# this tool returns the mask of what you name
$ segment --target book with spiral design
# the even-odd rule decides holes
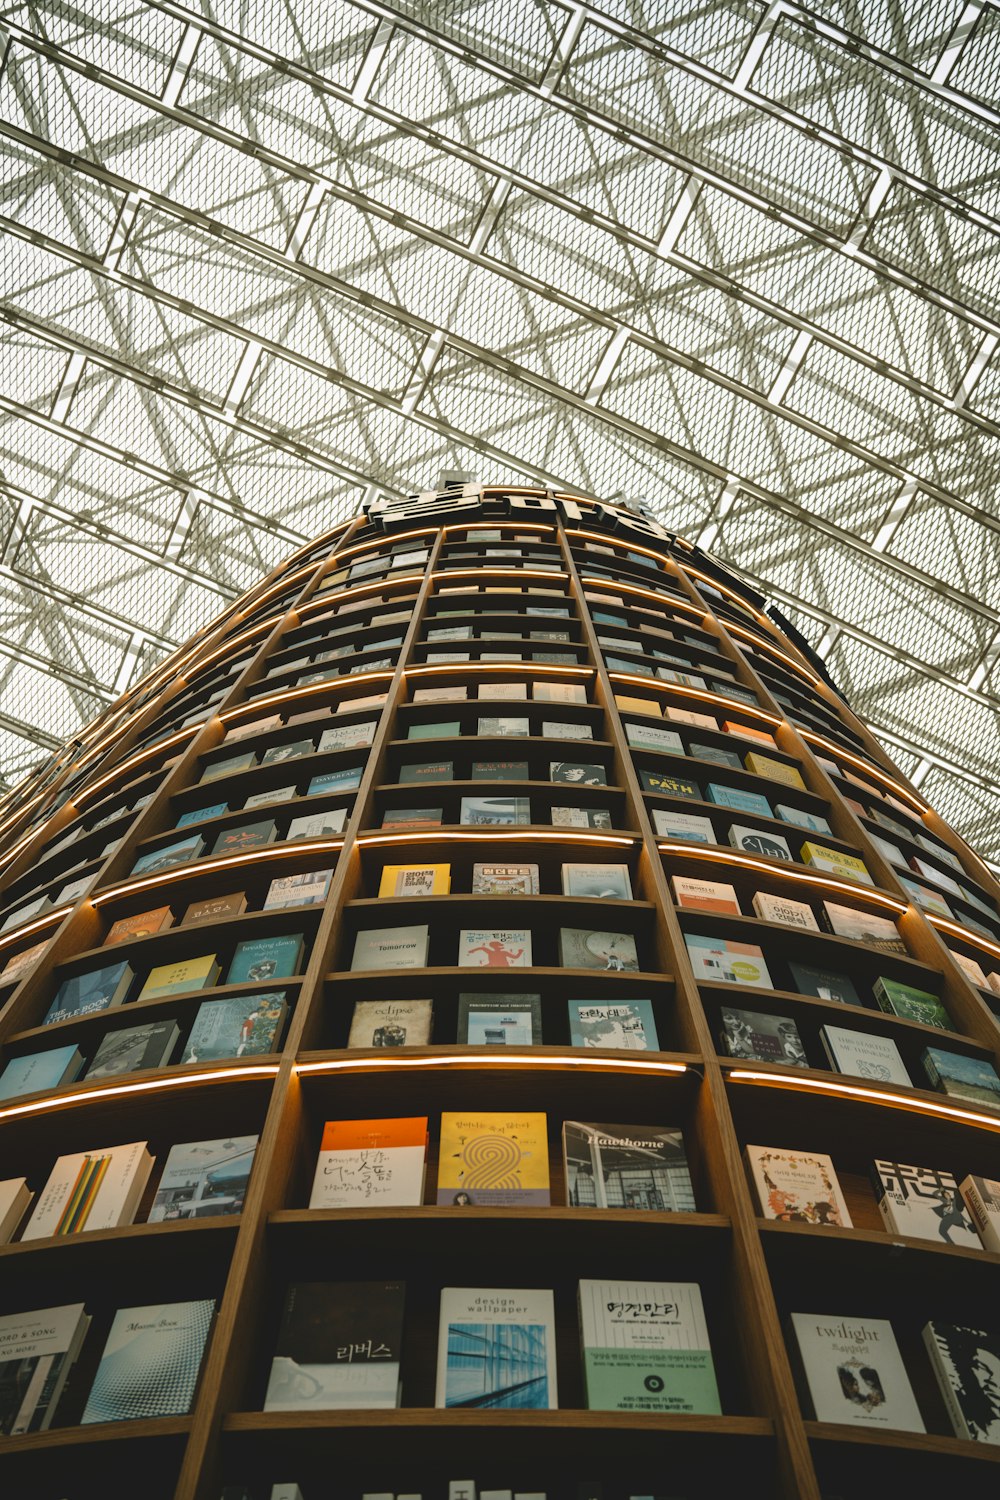
[[[462,1113],[444,1112],[441,1118],[437,1203],[450,1206],[544,1206],[550,1203],[546,1115],[539,1113],[506,1114],[491,1112]]]

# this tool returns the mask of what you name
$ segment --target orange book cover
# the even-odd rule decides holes
[[[173,914],[169,905],[158,908],[120,919],[113,924],[104,940],[103,946],[113,945],[130,938],[151,935],[172,925]]]
[[[325,1123],[320,1151],[369,1150],[413,1146],[423,1147],[427,1140],[428,1128],[427,1116],[399,1118],[329,1121]]]
[[[737,736],[754,740],[772,747],[776,747],[776,741],[773,735],[767,732],[739,722],[727,720],[721,725],[724,731]]]

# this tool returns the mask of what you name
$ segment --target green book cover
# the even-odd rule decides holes
[[[278,937],[243,941],[237,945],[226,979],[226,984],[259,982],[277,978],[294,976],[298,971],[303,951],[303,935],[299,933]]]
[[[606,1283],[581,1279],[579,1286],[579,1311],[583,1350],[586,1405],[591,1410],[685,1414],[722,1414],[699,1285],[692,1283]]]
[[[277,1047],[277,1038],[287,1011],[284,994],[279,991],[250,996],[232,997],[201,1003],[182,1055],[182,1063],[189,1064],[273,1053]]]
[[[875,982],[873,992],[881,1010],[905,1018],[943,1029],[951,1029],[951,1019],[943,1003],[934,995],[888,978],[880,977]]]
[[[414,740],[459,737],[461,732],[460,721],[445,721],[439,722],[410,724],[408,731],[407,739]]]

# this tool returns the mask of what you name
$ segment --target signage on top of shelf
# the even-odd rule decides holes
[[[444,492],[427,491],[401,500],[390,499],[376,500],[365,509],[372,522],[387,531],[401,524],[411,524],[416,520],[459,521],[465,513],[480,519],[504,517],[522,521],[554,519],[557,513],[573,525],[598,525],[607,530],[660,541],[671,542],[675,535],[653,519],[630,509],[591,499],[550,494],[540,491],[524,491],[488,488],[485,493],[477,486],[469,485]]]

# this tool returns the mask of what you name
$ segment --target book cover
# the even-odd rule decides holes
[[[550,1201],[546,1115],[542,1113],[441,1112],[437,1197],[438,1205],[493,1207],[546,1206]]]
[[[316,775],[311,778],[306,789],[306,797],[336,795],[357,789],[360,785],[362,769],[353,767]],[[339,827],[336,831],[341,831]]]
[[[412,724],[408,727],[407,738],[411,740],[423,740],[458,737],[461,733],[460,721],[452,720],[436,722],[418,723]]]
[[[932,1088],[953,1097],[994,1109],[1000,1108],[1000,1079],[990,1061],[929,1046],[921,1053],[921,1060]]]
[[[672,810],[652,809],[652,818],[655,833],[661,837],[697,843],[716,844],[717,840],[714,828],[709,818],[699,815],[680,813]]]
[[[82,1417],[81,1424],[183,1415],[191,1410],[202,1359],[215,1310],[215,1301],[203,1300],[123,1308],[116,1312]]]
[[[824,899],[821,905],[821,920],[825,928],[832,932],[889,952],[906,953],[906,947],[893,921],[858,908],[848,907]]]
[[[537,894],[539,890],[539,868],[537,864],[497,864],[475,863],[473,867],[472,894],[495,894],[524,895]]]
[[[583,1355],[586,1406],[591,1410],[646,1411],[673,1413],[721,1414],[721,1408],[700,1289],[696,1283],[616,1283],[581,1280],[579,1284],[579,1309]]]
[[[736,770],[742,770],[742,764],[738,756],[734,752],[719,746],[696,741],[692,739],[689,746],[689,755],[697,759]]]
[[[860,1006],[861,1000],[852,980],[846,975],[788,960],[788,966],[791,973],[795,989],[804,994],[845,1004]]]
[[[314,741],[310,738],[305,738],[295,741],[272,745],[265,750],[260,762],[262,766],[282,763],[313,754],[315,749]]]
[[[134,977],[134,972],[127,960],[75,975],[61,983],[43,1020],[45,1026],[118,1006],[124,1001]]]
[[[702,793],[699,784],[689,778],[651,771],[640,768],[640,776],[644,790],[655,794],[688,800],[702,800]]]
[[[535,1289],[443,1287],[441,1292],[435,1404],[438,1408],[524,1410],[554,1409],[558,1408],[554,1298],[551,1290]]]
[[[388,864],[382,869],[378,893],[378,897],[414,897],[447,894],[451,887],[451,864],[434,864],[423,866],[412,866]]]
[[[747,1162],[763,1216],[769,1220],[851,1228],[853,1224],[830,1156],[819,1153],[803,1153],[785,1149],[764,1147],[748,1144],[745,1149]]]
[[[200,784],[208,783],[225,776],[238,773],[249,769],[256,764],[256,753],[252,751],[247,751],[237,755],[215,761],[205,767],[199,779]]]
[[[453,780],[454,761],[437,760],[432,762],[406,763],[400,766],[398,774],[399,783],[414,783],[448,781]]]
[[[820,930],[811,906],[806,903],[760,891],[754,894],[752,901],[754,911],[760,919],[782,925],[813,931]]]
[[[789,845],[782,835],[741,825],[734,824],[729,828],[728,841],[731,846],[751,853],[786,862],[793,862],[794,858]]]
[[[1000,1181],[969,1174],[960,1185],[960,1191],[984,1248],[993,1253],[1000,1253]]]
[[[429,927],[425,924],[415,924],[410,926],[364,930],[357,933],[351,965],[352,971],[422,967],[427,965]]]
[[[680,723],[695,727],[717,731],[719,726],[714,716],[678,707],[672,704],[666,704],[664,711],[665,717],[674,722]]]
[[[246,997],[234,997],[204,1002],[200,1005],[182,1055],[182,1063],[189,1064],[271,1054],[277,1050],[278,1040],[287,1012],[284,994],[280,992],[268,992]]]
[[[873,989],[874,996],[879,1006],[883,1011],[941,1029],[951,1029],[951,1019],[941,1000],[933,994],[883,976],[876,979]]]
[[[594,736],[593,728],[589,725],[562,721],[542,720],[542,736],[546,739],[573,740],[592,740]]]
[[[956,1438],[995,1444],[1000,1443],[1000,1333],[951,1324],[935,1320],[927,1323],[922,1335]]]
[[[792,1312],[790,1320],[817,1421],[923,1433],[925,1429],[892,1328],[887,1320],[830,1314]]]
[[[485,681],[478,685],[477,695],[480,700],[511,701],[526,701],[528,696],[527,684],[522,682],[508,683]]]
[[[724,732],[740,737],[749,739],[769,746],[777,749],[776,741],[773,735],[756,727],[738,721],[724,720],[722,727]],[[756,774],[768,774],[762,771]],[[747,768],[752,770],[755,768],[751,766]],[[767,760],[766,756],[761,758]]]
[[[571,897],[593,897],[603,899],[631,900],[633,895],[628,866],[624,864],[605,864],[563,863],[561,869],[562,889],[564,895]]]
[[[532,960],[531,931],[527,929],[488,930],[480,929],[462,929],[459,934],[458,967],[497,967],[501,968],[530,967]]]
[[[257,807],[286,802],[295,798],[297,794],[296,783],[268,789],[252,795],[246,799],[243,806],[245,810],[251,810]]]
[[[12,979],[34,965],[48,945],[47,939],[39,943],[23,949],[8,958],[1,972],[6,979]]]
[[[172,909],[168,906],[161,907],[119,919],[113,923],[103,941],[102,946],[112,946],[120,942],[150,935],[170,927],[173,921]]]
[[[976,986],[980,988],[985,989],[989,987],[986,974],[977,962],[956,950],[949,950],[952,957]]]
[[[443,808],[390,808],[383,813],[381,826],[385,828],[414,828],[441,827],[443,820]]]
[[[793,766],[756,752],[748,752],[744,758],[746,769],[754,774],[803,790],[808,790],[799,771]],[[746,729],[742,727],[742,733],[746,735]]]
[[[13,1057],[7,1062],[0,1077],[0,1100],[31,1093],[53,1091],[75,1080],[83,1065],[83,1057],[78,1047],[67,1046]]]
[[[613,825],[610,811],[600,808],[560,807],[552,806],[551,811],[552,826],[610,829]]]
[[[598,1124],[566,1120],[562,1129],[563,1154],[567,1204],[572,1207],[655,1212],[695,1212],[696,1205],[682,1131],[661,1126]]]
[[[568,704],[587,704],[587,690],[584,684],[563,683],[545,680],[532,682],[532,699],[537,702]]]
[[[684,933],[684,940],[696,979],[701,983],[729,983],[766,988],[774,988],[761,949],[755,945],[726,939],[706,937],[698,934]]]
[[[635,939],[631,934],[588,929],[560,928],[559,933],[559,960],[562,967],[592,969],[617,972],[633,972],[639,970],[638,953]]]
[[[873,878],[862,860],[845,852],[817,844],[811,841],[804,841],[800,850],[800,862],[817,869],[870,885],[874,884]]]
[[[820,1028],[820,1037],[831,1066],[835,1071],[882,1083],[893,1083],[911,1087],[912,1081],[895,1044],[889,1038],[827,1025]]]
[[[226,829],[219,833],[212,848],[213,857],[237,853],[266,845],[274,841],[276,834],[276,825],[273,819],[267,819]]]
[[[186,993],[214,986],[221,968],[214,952],[198,957],[156,967],[150,971],[139,992],[137,1000],[146,1000]]]
[[[258,1140],[257,1134],[175,1144],[170,1148],[148,1217],[148,1222],[200,1219],[241,1213]]]
[[[528,761],[473,761],[471,769],[471,780],[498,781],[522,781],[530,779]]]
[[[90,1320],[82,1303],[77,1303],[0,1316],[0,1436],[15,1436],[48,1429],[71,1368],[82,1346]]]
[[[772,809],[766,798],[761,794],[710,782],[706,789],[706,800],[736,811],[767,817],[773,817]]]
[[[412,700],[413,704],[422,703],[458,701],[467,700],[468,690],[465,685],[453,685],[443,684],[435,687],[419,688],[412,693]]]
[[[144,1140],[114,1147],[61,1156],[55,1163],[23,1233],[23,1241],[113,1228],[132,1223],[154,1162]]]
[[[371,1206],[419,1205],[423,1198],[424,1172],[428,1130],[427,1117],[326,1121],[321,1139],[309,1204],[309,1209],[332,1209]]]
[[[500,826],[527,825],[531,823],[530,798],[492,796],[462,797],[460,803],[460,825],[468,826],[496,825]]]
[[[9,1244],[33,1197],[24,1176],[0,1181],[0,1245]]]
[[[333,868],[310,871],[293,876],[281,877],[271,880],[263,905],[263,910],[271,910],[310,905],[321,905],[326,901],[333,878]]]
[[[667,754],[684,755],[684,747],[682,739],[676,731],[661,728],[644,722],[637,724],[629,722],[624,725],[629,744],[635,749],[648,749]]]
[[[603,766],[592,763],[558,761],[549,763],[549,777],[553,783],[595,786],[607,786],[607,775]]]
[[[731,1057],[777,1063],[806,1069],[809,1065],[795,1022],[787,1018],[723,1005],[721,1012],[721,1039],[723,1050]]]
[[[809,831],[831,836],[833,832],[832,828],[826,819],[818,814],[807,812],[789,805],[777,804],[775,808],[775,813],[778,818],[793,825]]]
[[[431,1041],[432,1011],[433,1002],[428,999],[402,999],[396,1000],[359,1001],[355,1003],[350,1031],[347,1044],[348,1048],[379,1048],[428,1045]]]
[[[190,904],[186,909],[181,920],[181,925],[185,925],[241,915],[246,909],[247,900],[245,892],[240,891],[213,897]]]
[[[243,940],[237,944],[226,978],[226,984],[253,983],[294,976],[298,973],[304,950],[304,936],[301,932],[268,938]]]
[[[458,998],[457,1040],[459,1044],[497,1046],[533,1046],[542,1043],[541,997],[537,995],[521,995],[461,993]]]
[[[88,1079],[116,1076],[144,1069],[153,1069],[165,1066],[174,1051],[180,1032],[176,1022],[164,1020],[110,1032],[102,1039],[84,1076]]]
[[[734,887],[727,883],[676,875],[669,880],[677,907],[737,915],[742,915],[741,907]]]
[[[652,1005],[648,998],[611,1001],[569,1000],[568,1005],[571,1045],[589,1048],[603,1048],[615,1050],[660,1050]]]
[[[530,720],[524,716],[484,716],[477,719],[477,734],[479,738],[520,737],[528,737],[530,733]]]
[[[203,836],[197,835],[164,846],[140,856],[136,861],[131,872],[134,875],[153,872],[177,866],[199,858],[206,846]]]
[[[890,1160],[878,1159],[873,1162],[872,1177],[880,1212],[889,1232],[973,1248],[981,1248],[975,1225],[967,1212],[956,1180],[949,1171],[903,1164]]]

